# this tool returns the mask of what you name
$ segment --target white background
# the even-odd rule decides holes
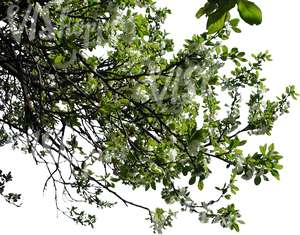
[[[149,224],[144,219],[146,214],[138,209],[132,208],[127,208],[121,204],[113,209],[98,210],[98,221],[94,230],[77,225],[62,215],[57,216],[54,201],[51,192],[46,193],[43,197],[42,188],[46,175],[43,168],[35,166],[31,156],[5,148],[1,149],[0,168],[4,170],[12,170],[14,181],[9,189],[23,193],[24,205],[20,208],[16,208],[0,200],[0,234],[29,234],[33,235],[71,234],[76,235],[93,234],[129,234],[133,235],[144,234],[152,234]],[[234,199],[246,222],[241,228],[240,235],[267,234],[299,234],[300,230],[298,224],[300,208],[299,200],[300,160],[299,152],[300,114],[300,107],[299,102],[294,102],[290,114],[281,118],[275,126],[272,137],[262,137],[251,140],[248,146],[249,151],[256,151],[259,144],[274,142],[276,147],[285,157],[283,161],[284,167],[281,173],[281,181],[264,182],[258,187],[251,182],[241,183],[241,191]],[[253,27],[242,24],[241,28],[243,32],[239,34],[234,34],[228,45],[236,46],[250,53],[268,50],[273,54],[273,61],[264,66],[264,75],[269,79],[268,84],[271,89],[271,94],[279,94],[285,85],[292,84],[298,85],[300,91],[299,72],[300,64],[299,60],[300,48],[299,41],[300,37],[299,16],[300,2],[295,0],[275,1],[256,1],[263,11],[263,24],[257,27]],[[203,1],[193,0],[160,0],[161,5],[168,5],[174,13],[167,20],[166,29],[172,34],[178,49],[185,38],[189,37],[194,33],[198,33],[204,31],[204,19],[200,22],[193,17]],[[234,234],[234,232],[222,229],[219,225],[204,225],[198,222],[197,217],[187,214],[180,214],[174,222],[173,228],[169,228],[164,234],[178,235],[187,232],[191,235],[202,234]],[[134,200],[156,207],[156,199],[152,194],[139,194],[134,195]],[[218,172],[218,165],[212,169],[217,170],[215,178],[222,179],[223,175]],[[125,195],[130,194],[124,191]]]

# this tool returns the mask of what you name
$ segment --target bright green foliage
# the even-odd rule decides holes
[[[257,5],[250,1],[246,0],[241,0],[239,1],[238,2],[238,10],[241,17],[244,21],[251,25],[256,24],[256,25],[261,24],[262,20],[262,13],[260,9]]]
[[[86,1],[68,0],[62,2],[54,1],[43,7],[36,1],[31,1],[33,5],[24,4],[14,13],[10,7],[11,1],[1,1],[1,16],[6,24],[0,28],[0,107],[0,145],[9,143],[32,155],[37,163],[45,165],[50,175],[44,186],[53,185],[58,209],[78,223],[92,226],[97,218],[80,208],[82,202],[101,208],[112,207],[116,200],[126,205],[140,208],[146,211],[154,232],[159,232],[171,225],[176,213],[171,207],[178,204],[183,211],[194,213],[201,222],[212,222],[239,232],[240,214],[232,203],[217,209],[218,201],[231,199],[238,192],[237,179],[253,180],[257,186],[271,175],[279,180],[280,161],[281,156],[272,145],[263,145],[251,154],[243,150],[251,135],[270,135],[275,122],[282,114],[288,112],[290,99],[298,97],[294,86],[287,87],[283,93],[272,101],[265,97],[268,90],[260,73],[263,63],[271,59],[267,52],[249,57],[237,48],[228,48],[223,41],[229,38],[231,31],[240,32],[237,19],[230,19],[229,10],[236,6],[237,1],[209,1],[197,16],[208,15],[208,32],[188,38],[183,48],[170,59],[166,56],[173,51],[173,43],[161,27],[170,10],[158,9],[153,0],[90,0]],[[203,192],[206,188],[206,179],[213,173],[210,168],[212,161],[221,161],[230,173],[228,181],[221,187],[216,187],[217,198],[207,202],[198,200],[191,192],[193,188]],[[120,183],[134,190],[140,188],[159,191],[166,204],[166,208],[150,208],[126,198],[119,188]],[[252,8],[247,12],[241,7],[243,17],[253,23],[258,22],[250,15],[255,13]],[[37,19],[26,18],[26,12],[29,6],[38,15]],[[62,203],[62,195],[75,204],[66,210]],[[242,106],[248,109],[248,120],[241,120],[240,112]],[[221,73],[226,66],[234,66],[230,74]],[[202,117],[202,123],[196,121],[198,117]],[[244,90],[251,94],[245,97]]]
[[[262,13],[259,7],[254,3],[250,1],[246,0],[208,0],[205,5],[198,10],[195,17],[200,18],[205,15],[208,17],[207,24],[207,30],[209,34],[215,33],[219,31],[225,27],[226,22],[230,20],[230,11],[235,7],[237,7],[240,17],[247,23],[251,25],[257,25],[262,23]]]

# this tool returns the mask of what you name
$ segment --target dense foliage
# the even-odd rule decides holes
[[[196,214],[201,222],[217,223],[238,231],[241,215],[232,202],[221,208],[214,206],[223,199],[228,200],[238,191],[237,179],[253,180],[256,185],[272,176],[279,180],[280,161],[282,157],[275,149],[274,144],[262,145],[252,153],[245,153],[244,148],[250,135],[270,135],[275,121],[289,109],[289,100],[297,96],[294,86],[287,87],[282,95],[273,100],[266,99],[265,94],[268,90],[260,73],[263,63],[271,59],[268,53],[260,53],[249,58],[237,48],[229,48],[223,44],[232,31],[239,32],[238,19],[231,19],[228,11],[237,6],[242,19],[251,24],[260,24],[261,12],[255,4],[246,0],[222,1],[209,1],[198,11],[197,16],[208,15],[207,32],[187,40],[183,48],[170,59],[173,52],[173,42],[161,27],[170,10],[157,8],[153,0],[118,0],[12,1],[4,0],[0,4],[2,22],[0,28],[0,145],[10,144],[32,155],[37,163],[45,165],[49,173],[44,189],[52,182],[58,209],[78,223],[94,226],[96,217],[78,209],[82,202],[102,208],[111,207],[115,204],[114,198],[128,206],[138,207],[145,210],[155,232],[160,232],[166,227],[171,225],[176,212],[165,208],[149,208],[125,198],[118,189],[118,185],[123,184],[135,189],[141,188],[159,191],[166,204],[179,204],[183,210]],[[203,190],[207,178],[211,175],[210,164],[214,159],[223,162],[230,173],[229,181],[217,188],[217,198],[206,202],[196,201],[190,189]],[[0,172],[0,194],[4,193],[4,184],[11,179],[11,175]],[[5,199],[16,204],[20,194],[4,194]],[[62,196],[70,200],[74,205],[68,209],[61,205]],[[248,120],[241,120],[241,108],[248,111]],[[223,68],[231,68],[231,73],[225,73]]]

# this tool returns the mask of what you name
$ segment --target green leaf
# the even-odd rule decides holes
[[[203,128],[199,130],[197,130],[195,131],[192,136],[190,142],[194,141],[198,141],[201,142],[205,141],[209,134],[207,129],[203,129]]]
[[[203,190],[204,186],[204,184],[202,180],[199,180],[198,184],[198,188],[201,192]]]
[[[208,17],[207,26],[208,33],[211,34],[215,33],[222,29],[224,27],[227,16],[229,14],[228,12],[220,11],[216,11],[216,12],[212,14]]]
[[[241,224],[245,224],[246,223],[242,220],[237,220],[237,222]]]
[[[200,212],[199,215],[199,221],[202,223],[208,223],[209,221],[209,217],[208,217],[206,212]]]
[[[154,190],[156,190],[156,184],[153,180],[151,183],[151,188]]]
[[[243,176],[242,174],[242,178],[246,180],[250,180],[253,176],[253,170],[249,168],[250,169],[247,169],[245,173],[244,174]]]
[[[196,18],[198,18],[198,19],[202,17],[203,15],[207,14],[207,15],[211,13],[217,8],[217,4],[213,2],[207,2],[204,6],[199,9],[196,14]]]
[[[197,12],[196,14],[196,18],[198,18],[198,19],[202,17],[206,12],[206,8],[205,7],[201,7]]]
[[[139,14],[137,15],[136,15],[134,20],[137,28],[137,33],[141,36],[147,35],[149,33],[148,26],[148,22],[147,20],[143,15]]]
[[[269,149],[268,147],[269,152],[273,152],[275,148],[274,143],[272,143],[269,147]]]
[[[89,80],[88,78],[87,84],[87,88],[89,91],[93,91],[97,88],[98,82],[98,80],[94,78],[90,78]]]
[[[189,185],[193,185],[196,181],[196,176],[192,176],[189,181]]]
[[[237,0],[225,0],[227,1],[222,1],[224,2],[220,4],[222,4],[221,6],[223,11],[229,11],[233,8],[234,8],[237,2]]]
[[[261,177],[260,176],[256,176],[254,179],[254,181],[255,185],[259,185],[261,182]]]
[[[59,55],[57,55],[54,60],[54,64],[59,65],[57,64],[61,64],[64,58],[61,54]]]
[[[278,180],[280,180],[280,176],[278,171],[276,170],[271,170],[271,172],[272,176]]]
[[[232,30],[237,33],[241,33],[242,32],[239,28],[235,27],[232,27]]]
[[[267,149],[267,145],[263,145],[259,147],[261,153],[265,156],[266,154]]]
[[[274,168],[278,170],[282,170],[283,168],[283,166],[279,164],[275,164],[274,167]]]
[[[233,27],[237,27],[239,23],[240,20],[237,18],[230,20],[230,25]]]
[[[254,3],[250,1],[246,0],[239,0],[238,5],[238,10],[241,17],[245,22],[251,25],[257,25],[261,24],[262,20],[262,13],[259,7]]]
[[[239,232],[240,231],[239,226],[239,225],[235,223],[232,225],[234,230],[237,232]]]

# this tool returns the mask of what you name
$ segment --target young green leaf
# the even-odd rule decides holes
[[[239,0],[238,5],[238,10],[241,17],[245,22],[251,25],[257,25],[261,24],[262,20],[262,13],[259,7],[254,3],[250,1],[246,0]]]
[[[61,64],[64,58],[63,55],[60,54],[56,56],[54,60],[54,64],[56,65]]]
[[[202,180],[199,180],[198,184],[198,188],[201,192],[203,190],[204,186],[204,184]]]
[[[228,12],[218,11],[212,14],[208,17],[207,26],[208,33],[211,34],[215,33],[222,29],[224,27],[226,19],[229,13]]]
[[[197,12],[196,14],[196,18],[198,18],[198,19],[202,17],[206,12],[206,8],[205,7],[201,7]]]

